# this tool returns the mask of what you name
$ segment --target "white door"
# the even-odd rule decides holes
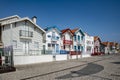
[[[23,52],[24,54],[28,54],[29,52],[29,42],[28,41],[24,41],[23,44]]]

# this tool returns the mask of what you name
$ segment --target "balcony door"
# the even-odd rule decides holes
[[[24,41],[23,44],[23,52],[24,54],[28,54],[29,52],[29,41]]]
[[[52,52],[55,53],[56,52],[55,48],[55,44],[52,44]]]
[[[56,44],[56,53],[59,53],[59,44]]]

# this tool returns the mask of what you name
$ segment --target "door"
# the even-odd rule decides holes
[[[24,41],[23,44],[23,52],[24,54],[28,54],[29,52],[29,42],[28,41]]]
[[[52,52],[55,53],[55,44],[52,44]]]
[[[56,44],[56,53],[59,53],[59,44]]]
[[[45,54],[45,45],[43,45],[43,54]]]

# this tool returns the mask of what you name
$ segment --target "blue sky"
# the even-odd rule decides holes
[[[52,26],[56,25],[60,29],[68,28],[68,27],[72,29],[78,27],[79,27],[85,32],[86,32],[91,35],[100,37],[102,41],[112,41],[119,42],[120,44],[120,0],[0,0],[0,18],[1,18],[14,15],[18,15],[21,17],[26,17],[26,16],[30,18],[33,16],[37,16],[37,24],[43,28],[44,28],[47,26]]]

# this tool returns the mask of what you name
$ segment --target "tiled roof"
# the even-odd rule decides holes
[[[94,41],[98,40],[99,37],[98,36],[94,36]]]
[[[102,42],[102,45],[103,43],[106,47],[107,46],[109,42]]]
[[[63,34],[68,31],[70,31],[70,32],[73,37],[73,34],[70,28],[66,28],[66,29],[61,30],[62,34]]]
[[[80,28],[76,28],[70,31],[72,31],[72,33],[74,33]]]
[[[111,46],[115,46],[119,44],[114,42],[110,42],[106,41],[108,42],[102,42],[103,44],[107,46],[107,45]]]
[[[62,30],[61,29],[62,34],[68,31],[72,32],[71,31],[69,28],[67,28]]]
[[[100,40],[99,41],[101,42],[100,38],[98,36],[94,36],[94,41]]]
[[[111,46],[114,46],[114,42],[109,42],[110,47]]]
[[[76,29],[71,30],[74,35],[76,31],[78,31],[84,36],[85,36],[84,32],[80,29],[78,28],[74,28]]]

